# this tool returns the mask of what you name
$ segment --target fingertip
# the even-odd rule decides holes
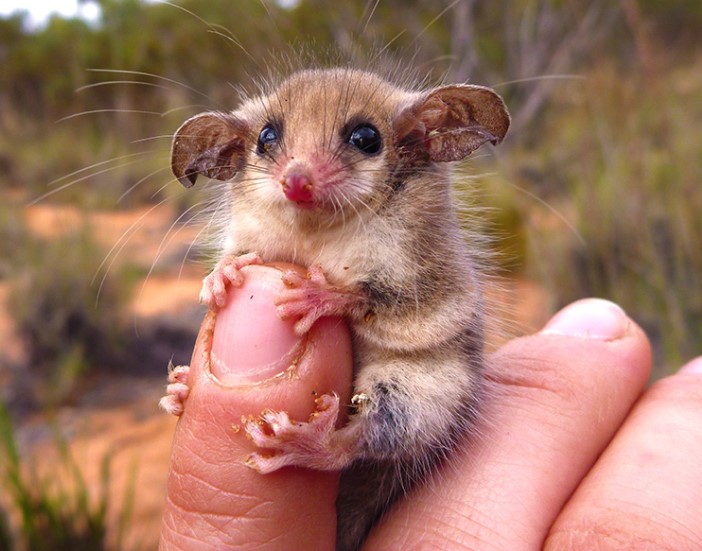
[[[608,341],[620,339],[627,334],[631,321],[620,306],[610,301],[597,298],[589,298],[577,301],[563,308],[549,321],[541,332],[543,334],[553,334]]]
[[[229,293],[225,306],[218,312],[212,340],[210,368],[213,376],[223,384],[232,385],[261,382],[282,373],[291,365],[302,344],[300,338],[295,334],[292,321],[280,320],[273,300],[281,287],[281,271],[273,267],[253,265],[241,269],[244,276],[240,286]]]
[[[679,373],[690,374],[702,374],[702,355],[690,361],[680,368]]]

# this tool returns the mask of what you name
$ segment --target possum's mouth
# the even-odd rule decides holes
[[[305,210],[312,210],[314,209],[318,206],[316,202],[312,201],[296,201],[295,204],[298,207]]]
[[[284,185],[283,186],[283,192],[287,200],[297,208],[307,211],[323,208],[325,203],[319,196],[315,196],[315,190],[311,187],[308,189],[297,189]]]

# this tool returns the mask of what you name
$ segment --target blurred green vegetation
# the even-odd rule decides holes
[[[702,120],[702,57],[689,66],[658,74],[648,81],[641,76],[621,79],[619,69],[611,64],[601,64],[571,97],[581,99],[567,107],[567,118],[558,105],[545,117],[547,130],[561,145],[555,159],[546,159],[548,152],[543,153],[543,170],[556,161],[566,194],[557,201],[568,214],[578,233],[565,231],[542,240],[536,232],[531,233],[534,256],[540,260],[531,264],[551,289],[556,289],[560,302],[591,294],[607,297],[620,303],[643,327],[654,340],[657,364],[675,365],[702,352],[702,257],[699,239],[702,234],[702,127],[694,121]]]
[[[112,457],[108,452],[101,458],[99,483],[98,487],[91,489],[86,481],[81,467],[71,454],[67,441],[57,431],[54,448],[58,458],[49,474],[40,474],[34,465],[29,465],[22,461],[18,444],[8,410],[0,402],[0,481],[4,490],[0,498],[0,548],[4,551],[103,551],[124,549],[123,542],[130,525],[134,496],[135,468],[127,481],[121,503],[114,505],[109,495]],[[112,538],[108,537],[107,514],[113,506],[120,512],[115,532]],[[18,530],[13,530],[11,516],[19,517]]]
[[[28,364],[37,380],[34,397],[42,406],[58,406],[71,396],[80,377],[91,369],[118,370],[131,358],[133,338],[127,308],[132,289],[140,275],[138,270],[126,264],[114,266],[109,274],[101,263],[106,254],[95,242],[92,229],[88,223],[83,223],[77,230],[49,239],[37,238],[26,232],[11,255],[10,292],[7,305],[9,314],[14,321],[18,335],[26,347]]]
[[[502,147],[471,160],[471,172],[484,175],[465,184],[478,189],[497,247],[509,259],[504,266],[542,282],[550,293],[553,309],[581,296],[597,295],[617,300],[651,333],[661,374],[697,352],[702,341],[702,254],[696,242],[700,233],[702,114],[702,4],[697,0],[621,0],[519,0],[512,2],[398,0],[331,2],[327,0],[210,2],[203,0],[145,3],[135,0],[98,0],[103,15],[96,25],[55,16],[44,29],[29,29],[21,13],[0,20],[0,189],[12,196],[76,204],[86,209],[123,208],[175,198],[178,187],[168,172],[170,135],[186,117],[204,109],[230,109],[238,102],[237,90],[281,67],[314,59],[370,65],[380,51],[429,80],[470,81],[490,85],[504,96],[513,114],[513,129]],[[104,289],[98,314],[89,314],[83,292],[56,291],[49,281],[16,282],[18,299],[15,314],[26,323],[25,334],[47,314],[41,308],[65,310],[64,320],[75,312],[97,331],[107,330],[127,291]],[[55,271],[61,286],[84,271],[84,261],[61,253],[77,248],[65,242],[28,247],[24,272],[10,269],[20,263],[12,253],[23,238],[16,211],[0,212],[0,278],[20,273]],[[61,329],[52,328],[54,336],[32,337],[38,353],[59,345],[69,366],[75,356],[88,363],[105,356],[110,337],[91,353],[83,347],[93,333],[87,329],[74,347],[42,342],[62,342]],[[72,263],[80,269],[61,271],[60,262]],[[130,278],[115,270],[107,279]]]

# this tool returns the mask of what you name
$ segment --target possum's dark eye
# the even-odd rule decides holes
[[[262,155],[268,153],[273,146],[279,139],[278,133],[274,126],[268,123],[261,131],[259,135],[257,146],[257,154]]]
[[[348,143],[352,145],[364,153],[370,155],[379,153],[382,147],[382,140],[380,134],[376,128],[368,124],[363,124],[356,127],[352,130],[348,139]]]

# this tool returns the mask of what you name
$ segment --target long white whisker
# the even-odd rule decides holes
[[[368,10],[369,2],[365,5],[364,11],[361,17],[361,21],[365,20],[360,35],[365,34],[370,23],[381,0],[375,0],[374,4],[370,10]],[[366,15],[367,11],[368,13],[367,18]]]
[[[185,265],[185,263],[190,254],[191,251],[202,235],[207,231],[209,231],[213,221],[211,217],[210,220],[207,224],[203,225],[189,245],[184,255],[179,269],[178,276],[179,280],[182,275]],[[199,206],[203,203],[198,203],[197,206]]]
[[[162,112],[151,111],[145,110],[127,109],[107,108],[101,109],[89,110],[69,115],[61,118],[54,122],[59,123],[80,117],[88,115],[104,113],[125,113],[147,115],[162,116]]]
[[[559,211],[542,198],[526,189],[519,186],[513,183],[509,183],[513,188],[533,199],[553,213],[557,218],[563,222],[565,226],[569,229],[582,245],[586,245],[586,241],[574,225]]]
[[[162,2],[159,2],[180,10],[188,14],[208,27],[208,32],[210,32],[225,39],[235,45],[250,59],[255,62],[258,62],[243,45],[242,43],[235,38],[229,29],[221,25],[211,23],[206,20],[192,11],[180,5],[165,1]]]
[[[134,144],[145,143],[147,142],[159,140],[164,139],[172,140],[173,138],[173,134],[161,134],[163,135],[152,136],[150,137],[133,140],[129,143]]]
[[[199,206],[199,204],[195,204],[187,209],[174,220],[162,239],[157,249],[155,257],[147,274],[142,285],[139,296],[141,296],[149,279],[156,267],[160,259],[163,255],[172,241],[182,230],[184,226],[182,226],[175,231],[172,231],[188,213]]]
[[[108,172],[136,164],[142,161],[140,158],[129,162],[107,168],[84,176],[78,179],[70,181],[52,190],[29,202],[29,206],[33,206],[46,199],[72,186],[81,182],[98,176]]]
[[[134,184],[127,189],[117,200],[116,203],[119,204],[129,193],[135,189],[144,182],[153,176],[168,169],[163,167],[153,171],[147,175],[140,179]]]
[[[134,222],[129,227],[115,244],[110,249],[96,270],[96,271],[90,284],[94,284],[95,280],[98,276],[101,270],[105,268],[104,273],[99,284],[96,299],[98,300],[107,277],[112,267],[133,234],[138,230],[144,219],[156,209],[168,201],[167,197],[151,207]]]
[[[61,181],[72,177],[79,174],[106,164],[115,162],[123,160],[129,158],[138,156],[142,156],[148,154],[145,152],[141,152],[137,153],[126,154],[121,156],[98,162],[65,175],[55,179],[48,183],[47,186],[52,186]]]
[[[133,84],[142,86],[151,87],[157,88],[165,90],[169,90],[168,87],[160,84],[142,81],[134,80],[113,80],[111,81],[104,81],[88,84],[75,89],[76,93],[95,88],[103,86],[114,85],[129,84]]]
[[[421,36],[437,21],[446,13],[450,10],[457,4],[462,0],[455,0],[450,4],[429,22],[415,37],[412,43],[413,45],[417,43]]]
[[[90,72],[103,73],[121,74],[139,76],[144,76],[171,83],[195,93],[209,100],[210,100],[210,97],[202,92],[179,81],[156,74],[141,71],[118,69],[104,69],[90,68],[86,70]],[[173,5],[176,7],[183,8]]]
[[[550,75],[541,75],[505,81],[492,85],[494,88],[498,88],[510,85],[547,80],[585,80],[588,78],[583,75],[573,74],[554,74]]]

